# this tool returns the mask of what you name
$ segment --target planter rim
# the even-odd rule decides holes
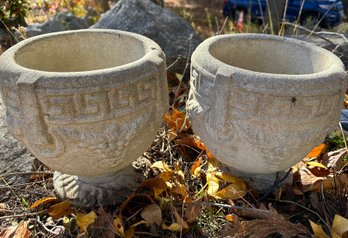
[[[198,46],[192,55],[192,62],[200,62],[197,64],[214,74],[219,73],[229,75],[234,73],[247,76],[252,76],[256,81],[259,78],[266,78],[270,80],[292,81],[321,79],[333,74],[346,74],[344,65],[340,58],[335,55],[331,52],[314,44],[291,38],[280,36],[275,36],[266,34],[250,33],[243,33],[239,34],[234,34],[214,36],[207,39]],[[315,51],[325,54],[332,59],[333,63],[327,69],[317,72],[305,74],[282,74],[263,72],[255,71],[234,66],[225,63],[213,56],[210,51],[211,45],[224,39],[254,39],[278,41],[289,42],[289,43],[303,46]]]
[[[37,75],[49,77],[59,77],[59,76],[67,78],[79,76],[87,76],[99,75],[102,73],[111,73],[115,71],[121,71],[126,70],[130,68],[137,67],[147,62],[157,61],[156,58],[160,61],[161,55],[164,54],[158,44],[152,40],[144,36],[134,33],[119,30],[107,29],[83,29],[81,30],[73,30],[50,33],[44,34],[26,39],[20,42],[6,50],[0,57],[0,66],[1,68],[5,67],[11,71],[21,73],[32,76]],[[16,62],[16,54],[20,49],[33,42],[40,40],[57,36],[70,35],[75,34],[79,34],[87,33],[98,34],[102,33],[120,35],[126,36],[134,38],[138,40],[144,44],[144,48],[145,54],[140,58],[132,62],[117,66],[99,69],[83,71],[62,72],[56,71],[47,71],[35,69],[28,68],[21,65]]]

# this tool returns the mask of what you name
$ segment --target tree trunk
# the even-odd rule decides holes
[[[348,0],[342,0],[344,8],[344,11],[347,15],[348,11]]]
[[[277,35],[279,31],[279,26],[281,21],[283,17],[284,5],[285,7],[286,0],[267,0],[267,7],[265,17],[265,19],[269,26],[270,32],[272,34]]]

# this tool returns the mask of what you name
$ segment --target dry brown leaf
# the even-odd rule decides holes
[[[315,237],[320,238],[329,238],[329,237],[324,231],[321,225],[319,225],[310,220],[309,220],[311,227],[315,236]]]
[[[182,229],[186,230],[190,228],[189,227],[188,225],[184,220],[179,214],[175,208],[173,206],[172,208],[173,214],[175,218],[177,224],[179,224],[182,228]]]
[[[97,217],[96,213],[93,211],[91,211],[91,212],[87,214],[77,213],[76,216],[76,222],[80,229],[80,232],[87,232],[87,229],[89,225],[93,224],[95,220]]]
[[[195,222],[199,216],[200,216],[202,212],[202,208],[200,203],[201,199],[199,199],[189,204],[185,210],[185,214],[186,222],[189,223]]]
[[[162,222],[162,212],[160,207],[156,204],[151,204],[146,206],[145,206],[140,215],[147,223],[151,224],[155,224],[159,226]]]
[[[113,226],[117,234],[121,236],[122,237],[124,237],[125,236],[123,223],[121,218],[118,216],[117,215],[113,222]]]
[[[8,205],[5,203],[0,203],[0,209],[8,209]]]
[[[154,197],[156,198],[166,190],[167,190],[167,185],[165,181],[161,178],[159,177],[155,177],[157,178],[151,178],[144,181],[140,186],[141,187],[148,187],[153,189],[154,193]]]
[[[16,231],[17,227],[18,226],[9,226],[11,227],[7,227],[6,229],[0,231],[0,238],[13,238],[14,235]]]
[[[246,193],[247,192],[245,188],[244,188],[238,184],[230,184],[226,186],[226,187],[215,193],[214,197],[217,198],[225,200],[231,199],[234,200],[242,198]]]
[[[38,200],[29,207],[29,209],[32,209],[38,207],[39,205],[49,203],[58,201],[57,200],[57,198],[55,197],[45,197],[43,198],[42,198]]]
[[[325,144],[320,144],[320,145],[313,148],[312,151],[304,158],[312,158],[317,157],[325,153],[327,148],[327,145]]]
[[[90,237],[94,237],[111,238],[115,238],[115,234],[113,226],[113,218],[112,214],[109,213],[104,210],[103,207],[99,207],[98,211],[97,212],[97,216],[94,222],[89,227],[89,231]]]
[[[57,219],[62,217],[66,215],[70,215],[72,213],[72,209],[70,204],[70,200],[67,199],[59,203],[53,205],[49,207],[48,212],[48,213],[53,219]]]
[[[28,227],[29,221],[21,221],[18,225],[18,226],[14,235],[13,238],[29,238],[31,234],[31,233],[28,229]]]
[[[274,214],[266,219],[257,219],[249,221],[242,221],[239,223],[235,223],[234,222],[235,226],[232,232],[235,237],[245,237],[262,238],[267,237],[273,234],[277,233],[282,235],[282,237],[287,238],[296,237],[311,236],[311,234],[306,227],[301,224],[294,224],[287,221],[282,216],[278,214]]]
[[[195,135],[192,135],[176,140],[176,144],[179,145],[184,145],[188,146],[193,147],[200,150],[206,151],[207,149],[204,143]]]
[[[181,182],[175,181],[177,182],[172,183],[173,185],[171,189],[171,192],[177,194],[181,195],[183,199],[184,203],[185,202],[187,195],[187,190],[185,185],[180,183]]]

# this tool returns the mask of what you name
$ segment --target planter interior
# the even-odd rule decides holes
[[[218,60],[228,65],[252,71],[274,74],[298,75],[315,73],[323,71],[329,68],[332,63],[332,58],[327,56],[327,52],[321,51],[314,51],[304,45],[287,43],[285,46],[283,41],[273,41],[270,39],[257,38],[253,39],[226,39],[212,43],[209,49],[212,56]]]
[[[139,40],[129,36],[117,37],[113,34],[94,34],[80,33],[78,36],[73,34],[48,38],[43,38],[40,40],[34,41],[20,48],[16,54],[15,59],[18,64],[26,68],[51,72],[70,72],[89,71],[115,67],[127,64],[132,62],[138,60],[145,55],[146,51],[145,45]]]

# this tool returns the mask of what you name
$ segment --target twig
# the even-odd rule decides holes
[[[334,46],[336,46],[336,44],[330,40],[322,36],[323,32],[314,32],[312,33],[312,31],[302,26],[298,25],[288,22],[284,22],[284,25],[288,25],[294,27],[294,28],[298,28],[305,31],[313,34],[314,35],[329,43]]]
[[[189,40],[189,49],[187,54],[186,59],[185,67],[183,71],[182,77],[177,88],[173,102],[172,107],[173,108],[177,99],[179,93],[179,89],[180,90],[183,79],[184,76],[186,72],[189,65],[189,61],[191,53],[192,47],[193,34],[191,34],[188,40]]]
[[[167,70],[174,66],[181,58],[180,56],[178,57],[177,57],[175,61],[170,65],[167,67]]]
[[[35,185],[36,184],[46,182],[44,181],[33,181],[35,182],[27,183],[19,184],[15,184],[11,185],[12,189],[14,187],[19,187],[31,185]],[[8,188],[8,186],[0,186],[0,189],[4,189]]]
[[[43,211],[28,213],[17,214],[5,216],[0,216],[0,220],[2,220],[7,219],[20,217],[33,216],[39,215],[44,213],[46,212],[45,210]]]
[[[5,26],[6,29],[16,41],[18,44],[19,41],[7,26],[0,18],[1,23]]]
[[[278,202],[289,203],[294,204],[312,213],[313,214],[315,214],[323,223],[324,224],[325,224],[330,231],[331,228],[330,227],[322,217],[316,212],[300,204],[293,201],[287,200],[277,200]]]
[[[18,172],[8,173],[1,175],[0,176],[1,177],[15,176],[18,175],[25,175],[38,174],[49,175],[53,175],[53,172],[37,171],[33,171],[29,172]]]

